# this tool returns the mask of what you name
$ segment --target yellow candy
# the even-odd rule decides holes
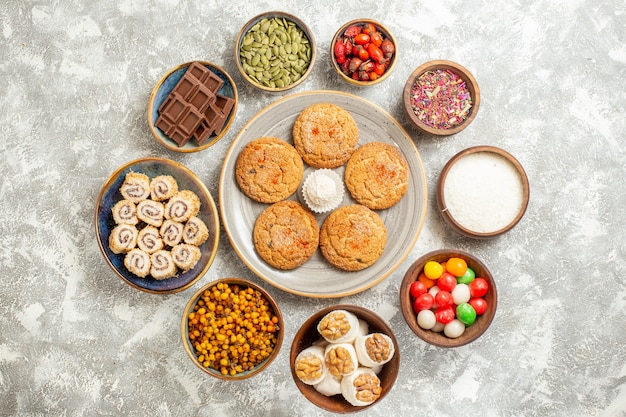
[[[435,261],[429,261],[425,264],[424,269],[424,274],[425,274],[427,278],[433,279],[437,279],[442,275],[443,271],[443,266],[439,263]]]

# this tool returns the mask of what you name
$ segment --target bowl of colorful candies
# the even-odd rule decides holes
[[[239,278],[222,278],[209,283],[198,290],[189,300],[182,315],[181,334],[184,348],[192,362],[206,374],[219,379],[231,381],[243,380],[257,375],[269,366],[278,355],[284,336],[284,321],[278,305],[269,293],[261,287],[247,280]]]
[[[341,78],[354,85],[361,86],[371,86],[379,83],[388,78],[395,67],[397,59],[397,43],[393,35],[382,23],[369,19],[355,19],[341,26],[332,39],[330,53],[332,65]]]
[[[292,14],[276,11],[270,11],[258,15],[249,20],[238,33],[235,43],[235,63],[242,77],[253,86],[268,92],[281,92],[295,87],[303,82],[312,71],[316,55],[316,48],[313,33],[302,20]]]
[[[405,320],[413,332],[424,341],[439,347],[459,347],[475,341],[488,329],[495,315],[497,307],[497,290],[494,279],[485,264],[475,256],[463,251],[442,249],[427,253],[415,261],[406,272],[401,284],[400,293],[401,310]]]
[[[413,125],[424,133],[439,136],[453,135],[465,129],[475,118],[480,104],[480,91],[476,80],[469,70],[455,62],[444,60],[434,60],[419,66],[407,79],[403,92],[403,107],[408,118]]]

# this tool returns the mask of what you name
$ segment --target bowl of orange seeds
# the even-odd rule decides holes
[[[281,348],[284,336],[284,324],[282,314],[277,304],[270,294],[261,287],[247,280],[239,278],[224,278],[206,284],[193,295],[185,307],[181,324],[181,334],[184,347],[189,357],[196,366],[209,375],[224,380],[243,380],[259,374],[272,363]]]

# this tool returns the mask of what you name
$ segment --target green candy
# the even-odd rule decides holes
[[[457,319],[467,326],[469,326],[473,324],[476,318],[476,312],[474,308],[470,304],[466,303],[460,303],[456,309],[456,313]]]
[[[457,277],[457,284],[468,284],[474,280],[475,278],[475,271],[468,267],[464,275]]]

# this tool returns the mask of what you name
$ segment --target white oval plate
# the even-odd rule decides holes
[[[270,284],[285,291],[304,296],[319,298],[330,298],[346,296],[366,290],[388,277],[406,258],[416,242],[424,223],[427,205],[427,180],[420,156],[411,138],[392,116],[371,102],[350,94],[332,91],[310,91],[287,96],[271,104],[252,117],[237,135],[226,154],[221,173],[219,189],[220,210],[225,231],[235,251],[245,264],[258,276]],[[400,201],[389,209],[378,211],[387,228],[387,243],[381,258],[373,265],[363,270],[354,272],[343,271],[334,267],[326,261],[319,250],[304,264],[296,269],[284,271],[269,266],[257,255],[252,237],[255,220],[268,205],[253,201],[240,191],[235,178],[235,167],[238,156],[244,146],[253,140],[263,136],[274,136],[293,144],[292,127],[297,117],[306,107],[321,102],[333,103],[349,111],[355,120],[359,129],[359,145],[375,141],[386,142],[398,146],[410,165],[409,190]],[[346,190],[344,204],[356,203]],[[320,227],[327,214],[316,215]],[[298,201],[298,192],[289,198]],[[343,166],[336,170],[343,176]],[[309,169],[305,163],[305,176]]]

